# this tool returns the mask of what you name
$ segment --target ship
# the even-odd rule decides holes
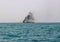
[[[32,12],[29,12],[28,14],[23,21],[23,23],[34,23],[34,18]]]

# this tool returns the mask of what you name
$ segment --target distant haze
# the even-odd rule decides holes
[[[29,11],[31,11],[33,13],[35,20],[35,22],[60,22],[60,0],[0,0],[0,22],[22,22],[26,16],[27,16]]]

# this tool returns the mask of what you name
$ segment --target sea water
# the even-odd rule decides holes
[[[0,42],[60,42],[60,23],[0,23]]]

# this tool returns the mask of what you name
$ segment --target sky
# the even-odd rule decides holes
[[[28,12],[32,12],[34,16],[35,20],[35,22],[60,22],[60,0],[0,0],[0,22],[22,22],[24,19],[28,14]]]

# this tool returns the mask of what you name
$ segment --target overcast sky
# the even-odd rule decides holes
[[[27,16],[29,11],[31,11],[33,13],[35,20],[35,22],[60,22],[60,0],[0,0],[0,22],[22,22],[26,16]]]

